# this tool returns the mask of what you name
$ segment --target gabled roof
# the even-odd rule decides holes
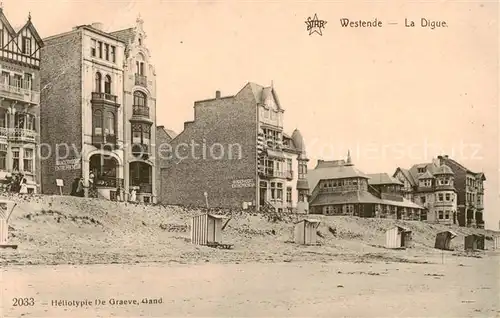
[[[267,97],[271,95],[273,97],[278,109],[283,111],[283,108],[282,108],[278,97],[276,91],[273,86],[265,87],[262,86],[258,84],[251,82],[244,86],[250,85],[256,101],[259,104],[264,103]]]
[[[0,20],[7,29],[8,33],[11,35],[12,39],[17,41],[17,39],[19,35],[24,29],[28,28],[35,39],[41,48],[43,45],[43,41],[36,29],[31,21],[31,15],[28,16],[28,19],[26,23],[21,27],[17,30],[14,29],[6,17],[4,13],[2,8],[0,8]]]
[[[368,174],[369,179],[368,181],[370,185],[387,185],[391,184],[402,185],[404,184],[402,182],[386,173],[377,173],[375,174]]]
[[[166,133],[169,138],[174,139],[174,138],[178,136],[177,135],[173,130],[168,129],[163,126],[157,126],[157,129],[161,130]]]
[[[427,170],[426,172],[418,177],[419,180],[426,179],[432,179],[435,177]]]
[[[397,175],[398,171],[402,171],[401,172],[411,185],[413,186],[417,185],[417,183],[412,176],[409,171],[409,170],[398,167],[396,170],[396,171],[393,176],[394,177]]]

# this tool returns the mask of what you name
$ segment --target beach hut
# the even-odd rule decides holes
[[[493,237],[493,248],[496,249],[500,249],[500,236],[495,236],[497,237]]]
[[[191,220],[191,242],[198,245],[217,246],[224,246],[230,244],[222,244],[221,239],[221,234],[223,226],[223,221],[228,219],[227,217],[219,215],[209,214],[208,213],[193,217]]]
[[[18,245],[8,244],[8,235],[9,227],[8,223],[10,216],[16,205],[14,202],[6,200],[0,200],[0,248],[17,248]]]
[[[320,221],[315,219],[305,219],[295,223],[294,234],[294,239],[295,243],[299,244],[308,245],[313,245],[317,243],[317,229],[320,225]]]
[[[412,239],[412,231],[407,228],[400,226],[395,226],[386,230],[386,248],[394,249],[401,248],[407,248],[411,247]]]
[[[457,234],[451,231],[443,231],[445,232],[441,232],[436,235],[435,246],[436,249],[447,250],[452,250],[450,246],[451,244],[451,240],[457,236]]]
[[[467,250],[484,250],[485,244],[485,236],[483,235],[472,234],[466,236],[464,242],[464,249]]]

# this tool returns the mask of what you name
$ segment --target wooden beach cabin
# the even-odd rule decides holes
[[[484,250],[485,246],[485,237],[484,235],[470,234],[472,235],[467,235],[464,240],[464,248],[466,251],[469,250]]]
[[[305,219],[295,223],[294,234],[294,239],[295,243],[305,245],[313,245],[317,244],[317,229],[321,222],[315,219]]]
[[[11,215],[16,205],[16,203],[12,201],[4,200],[0,199],[0,248],[12,248],[16,249],[18,245],[10,244],[8,242],[8,237],[9,227],[8,222]]]
[[[407,228],[400,226],[395,226],[386,230],[386,242],[385,247],[391,249],[401,249],[410,248],[412,244],[412,231]]]
[[[435,246],[436,249],[447,250],[452,250],[451,246],[451,242],[453,238],[457,237],[456,233],[452,231],[443,231],[445,232],[441,232],[436,235]]]
[[[222,247],[229,248],[233,245],[229,244],[222,244],[222,237],[221,233],[224,225],[223,222],[229,219],[225,216],[210,214],[203,214],[193,217],[191,220],[191,241],[193,244],[210,246],[213,247]]]
[[[500,249],[500,236],[496,236],[494,237],[493,238],[493,247],[496,251],[496,249]]]

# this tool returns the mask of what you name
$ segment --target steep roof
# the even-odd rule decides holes
[[[396,170],[396,171],[393,176],[393,177],[396,176],[398,171],[402,171],[401,172],[408,181],[412,186],[416,185],[417,183],[412,176],[409,171],[409,170],[399,167]]]
[[[419,180],[426,179],[433,179],[434,177],[427,169],[426,172],[419,176],[418,178]]]
[[[387,185],[391,184],[402,185],[404,184],[402,182],[386,173],[377,173],[375,174],[368,174],[369,179],[368,181],[370,185]]]
[[[248,85],[250,86],[254,95],[256,102],[260,104],[260,103],[264,103],[267,98],[271,95],[272,95],[277,106],[279,110],[283,110],[283,108],[282,108],[278,97],[276,91],[273,86],[265,87],[260,85],[252,82],[249,82],[245,87]]]
[[[434,175],[443,175],[445,174],[452,175],[454,174],[452,170],[449,166],[445,165],[441,165],[435,170]]]

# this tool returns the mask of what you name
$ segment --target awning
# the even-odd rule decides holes
[[[269,150],[268,148],[267,153],[268,157],[282,159],[286,159],[286,158],[283,152],[281,151]]]

